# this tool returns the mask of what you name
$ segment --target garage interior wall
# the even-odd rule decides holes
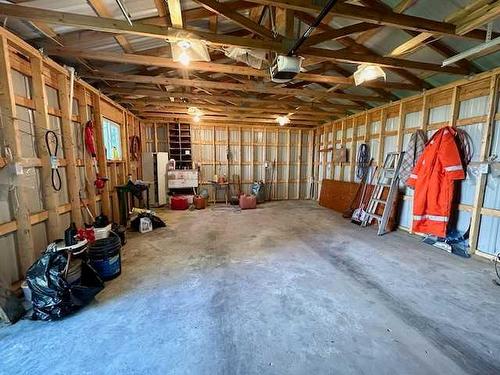
[[[126,182],[129,172],[134,179],[140,177],[140,161],[128,161],[128,136],[141,134],[139,119],[86,83],[80,80],[75,80],[72,113],[69,113],[69,75],[68,71],[4,29],[0,29],[0,143],[11,150],[13,161],[23,166],[23,175],[15,179],[9,167],[0,168],[0,275],[3,283],[14,283],[21,279],[25,271],[53,239],[60,238],[65,229],[74,221],[80,228],[87,217],[80,200],[80,196],[94,214],[104,213],[115,221],[118,217],[118,200],[114,186]],[[97,191],[93,185],[95,176],[90,158],[83,145],[83,126],[89,119],[94,121],[100,175],[110,178],[102,192]],[[111,161],[105,159],[102,138],[102,121],[105,118],[119,124],[123,159]],[[57,134],[59,141],[58,161],[62,187],[57,193],[51,185],[51,172],[45,141],[46,130],[52,130]],[[9,155],[0,155],[5,162]]]
[[[478,170],[480,163],[486,163],[488,159],[500,156],[500,114],[498,114],[499,100],[499,78],[500,70],[496,69],[479,75],[428,91],[421,95],[415,96],[329,123],[315,129],[314,198],[318,198],[322,179],[329,179],[341,181],[359,182],[355,175],[356,161],[360,144],[365,143],[369,145],[370,154],[374,161],[374,166],[381,166],[385,157],[389,152],[404,151],[412,134],[417,129],[423,129],[430,138],[435,131],[444,126],[456,126],[466,131],[473,143],[473,157],[467,172],[467,179],[459,182],[457,229],[463,233],[470,228],[469,244],[472,252],[489,258],[497,253],[500,246],[500,195],[498,169],[499,159],[491,161],[489,175],[481,174]],[[400,207],[401,211],[399,225],[401,229],[411,232],[412,190],[404,187],[404,193]],[[349,150],[347,163],[332,162],[333,150],[343,147]]]
[[[269,185],[273,179],[272,200],[301,199],[309,199],[310,195],[309,189],[312,173],[312,151],[314,130],[310,128],[277,128],[276,126],[198,125],[191,124],[191,134],[192,156],[194,165],[200,169],[200,184],[208,190],[211,197],[213,193],[210,181],[214,175],[227,175],[231,182],[237,181],[237,175],[241,181],[242,192],[249,194],[253,181],[264,181]],[[168,152],[168,123],[154,122],[147,122],[143,124],[144,142],[144,150],[149,152],[162,151]],[[217,198],[222,200],[222,195]]]

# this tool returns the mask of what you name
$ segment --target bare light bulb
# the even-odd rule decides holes
[[[290,121],[288,117],[284,116],[278,116],[277,119],[276,119],[280,126],[282,126],[286,125]]]
[[[193,121],[198,123],[199,121],[200,123],[201,117],[198,115],[196,115],[193,117]]]
[[[189,65],[191,60],[188,54],[184,51],[179,55],[179,61],[182,65],[187,66]]]

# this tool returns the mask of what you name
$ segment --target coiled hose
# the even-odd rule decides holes
[[[49,155],[51,167],[51,180],[52,186],[55,191],[60,191],[62,186],[60,174],[58,168],[58,162],[57,155],[59,147],[59,140],[55,132],[49,129],[45,134],[45,140],[47,151]],[[51,149],[51,143],[55,144],[54,149]],[[51,142],[50,138],[52,138],[52,142]]]

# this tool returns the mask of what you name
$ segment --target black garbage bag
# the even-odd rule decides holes
[[[55,320],[60,319],[76,311],[91,302],[95,296],[104,288],[103,282],[94,269],[88,263],[85,258],[82,262],[82,275],[79,283],[75,285],[70,285],[64,277],[64,272],[67,262],[67,255],[65,251],[57,250],[56,244],[50,244],[48,248],[32,266],[27,270],[26,280],[32,294],[33,313],[31,317],[34,320]]]
[[[152,223],[153,229],[161,228],[162,227],[166,227],[166,225],[164,221],[157,216],[149,213],[140,213],[135,219],[131,221],[131,226],[135,231],[139,231],[140,221],[141,218],[145,218],[146,217],[150,219]]]
[[[23,307],[20,299],[11,291],[0,284],[0,322],[3,321],[12,324],[18,321],[26,313]]]

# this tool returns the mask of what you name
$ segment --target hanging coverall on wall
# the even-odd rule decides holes
[[[435,235],[441,237],[446,237],[447,226],[450,216],[454,190],[454,181],[465,179],[465,174],[460,154],[455,140],[456,130],[450,127],[444,127],[436,132],[427,144],[412,173],[407,181],[407,185],[415,189],[413,204],[413,223],[412,230],[415,232]]]

